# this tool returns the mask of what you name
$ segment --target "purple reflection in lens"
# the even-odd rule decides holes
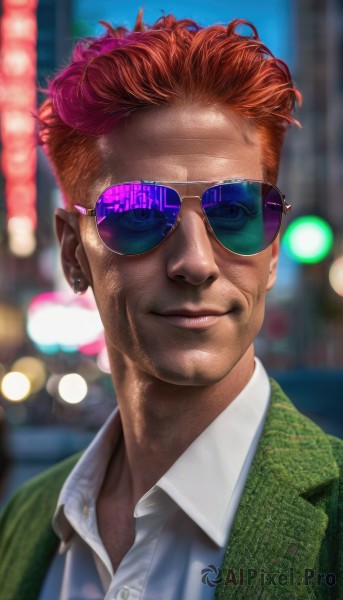
[[[265,183],[261,184],[262,189],[263,209],[264,235],[265,237],[266,247],[274,240],[280,229],[283,211],[282,197],[278,189],[270,184]]]
[[[122,254],[136,255],[147,252],[159,244],[168,235],[175,225],[180,209],[181,201],[176,191],[165,186],[146,184],[139,182],[132,182],[111,186],[104,191],[98,199],[96,206],[96,218],[99,235],[105,245],[113,251]]]

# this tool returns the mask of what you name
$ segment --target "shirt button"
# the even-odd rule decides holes
[[[82,513],[84,518],[87,518],[89,513],[89,510],[88,505],[84,505],[82,509]]]
[[[122,588],[121,589],[119,595],[120,600],[127,600],[129,599],[130,591],[128,587],[126,586]]]

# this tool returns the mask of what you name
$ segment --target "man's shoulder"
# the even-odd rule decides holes
[[[276,382],[271,379],[271,396],[263,431],[259,443],[232,526],[228,548],[221,572],[227,574],[246,571],[267,572],[273,573],[276,581],[280,574],[292,573],[292,577],[299,587],[298,592],[287,582],[276,584],[270,597],[281,598],[325,598],[329,589],[315,585],[304,583],[304,572],[331,573],[337,578],[338,585],[333,591],[332,597],[343,598],[340,582],[342,530],[341,509],[342,503],[341,478],[338,467],[342,464],[343,450],[342,441],[327,434],[314,422],[298,410]],[[240,598],[262,597],[266,590],[257,576],[254,582],[243,582]],[[218,588],[218,598],[227,598],[228,588],[225,581]]]
[[[15,492],[3,510],[0,520],[0,577],[2,597],[10,599],[25,598],[30,599],[37,598],[42,581],[58,545],[58,538],[52,528],[52,517],[55,511],[59,494],[64,482],[80,456],[78,453],[52,467],[26,483]]]
[[[16,490],[2,511],[0,523],[16,513],[16,519],[21,518],[32,507],[36,507],[35,514],[38,506],[43,510],[49,513],[55,509],[59,494],[64,482],[80,457],[82,453],[77,453],[58,463],[37,476],[31,479]]]
[[[302,462],[305,460],[309,463],[315,461],[318,469],[331,460],[336,465],[336,472],[342,471],[343,459],[343,440],[327,433],[316,423],[298,410],[279,385],[275,380],[270,379],[271,385],[271,400],[267,418],[268,425],[266,433],[267,443],[274,442],[277,438],[277,446],[279,450],[288,450],[288,456],[293,456]]]
[[[343,440],[334,436],[330,435],[328,435],[328,440],[330,444],[332,449],[333,455],[338,465],[339,466],[343,477]]]
[[[270,377],[271,391],[271,406],[273,411],[274,417],[277,415],[282,415],[283,422],[288,422],[294,427],[298,424],[299,427],[312,433],[316,437],[325,439],[333,448],[333,452],[337,454],[337,457],[343,460],[343,440],[324,432],[322,428],[310,418],[299,411],[276,380]]]

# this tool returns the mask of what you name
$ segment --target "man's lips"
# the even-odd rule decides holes
[[[229,312],[208,307],[193,309],[185,307],[176,308],[165,310],[153,313],[158,317],[165,322],[171,325],[188,329],[198,329],[207,328],[216,324]]]
[[[192,309],[185,307],[178,308],[157,311],[154,313],[163,316],[183,316],[192,318],[196,318],[206,316],[221,316],[227,314],[228,310],[222,310],[211,308],[202,308]]]

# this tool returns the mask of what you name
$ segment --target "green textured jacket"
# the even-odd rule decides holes
[[[216,600],[237,599],[245,600],[330,599],[343,600],[343,576],[342,527],[343,523],[342,484],[339,467],[343,462],[343,442],[327,435],[311,421],[298,412],[276,383],[272,380],[272,397],[264,428],[231,531],[230,538],[222,568],[212,564],[203,575],[204,585],[216,586]],[[0,522],[0,600],[36,600],[59,541],[51,527],[51,520],[63,482],[78,459],[79,454],[64,461],[23,486],[13,497],[3,512]]]

